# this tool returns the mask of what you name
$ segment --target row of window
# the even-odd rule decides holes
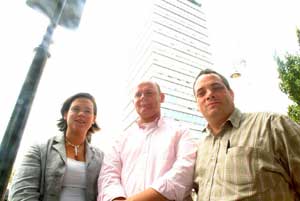
[[[205,126],[206,122],[202,117],[195,115],[181,112],[173,110],[167,109],[169,108],[163,108],[162,106],[162,111],[164,115],[168,117],[179,121],[183,121],[189,123],[191,123],[203,127]]]

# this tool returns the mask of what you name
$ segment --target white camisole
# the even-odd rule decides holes
[[[86,195],[85,197],[86,191],[86,163],[81,161],[77,161],[73,159],[67,158],[66,169],[66,170],[63,181],[61,194],[60,195],[60,201],[85,201],[86,199]]]

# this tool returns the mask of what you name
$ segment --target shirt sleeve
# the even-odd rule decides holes
[[[272,128],[273,133],[275,138],[279,137],[280,140],[275,140],[275,145],[276,149],[280,155],[280,159],[285,169],[288,173],[290,177],[291,181],[291,186],[294,190],[298,199],[300,198],[300,147],[299,149],[300,143],[300,125],[294,122],[285,116],[280,116],[278,117],[274,117],[274,121]]]
[[[190,195],[192,187],[193,181],[194,167],[196,155],[196,138],[192,136],[192,135],[187,129],[183,129],[178,131],[176,136],[178,139],[177,148],[176,159],[171,169],[168,171],[161,177],[154,182],[151,187],[163,195],[170,200],[184,200]]]
[[[30,147],[28,151],[24,156],[23,160],[20,166],[17,170],[13,180],[9,195],[11,201],[24,200],[38,201],[40,196],[40,183],[41,165],[40,149],[38,145],[33,145],[35,146]]]
[[[122,165],[120,155],[120,148],[119,150],[120,145],[119,141],[116,141],[113,146],[112,148],[107,154],[105,153],[103,162],[98,179],[98,196],[97,201],[110,201],[118,197],[126,197],[126,195],[123,187],[121,183],[121,171]]]

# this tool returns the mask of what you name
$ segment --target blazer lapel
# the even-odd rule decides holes
[[[86,142],[86,164],[87,168],[89,167],[94,158],[94,151],[93,151],[91,146],[90,146],[88,142]]]
[[[53,141],[53,148],[57,151],[64,162],[66,163],[67,158],[66,157],[66,153],[65,144],[64,135],[62,134],[63,135],[55,136],[55,137]]]

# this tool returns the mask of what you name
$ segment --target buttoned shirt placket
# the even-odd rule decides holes
[[[149,157],[149,153],[151,153],[151,145],[152,137],[156,130],[157,130],[157,126],[155,126],[151,128],[143,131],[145,136],[145,143],[143,149],[142,154],[144,161],[144,166],[142,170],[140,171],[144,171],[144,178],[146,178],[147,178],[147,169],[149,166],[149,161],[150,163]],[[145,179],[144,182],[143,187],[141,187],[141,191],[146,188],[146,186],[147,180]]]
[[[212,194],[213,193],[212,191],[214,183],[214,178],[213,180],[216,170],[217,163],[219,151],[220,149],[220,145],[221,137],[213,137],[212,150],[210,160],[210,172],[209,181],[207,182],[209,187],[210,187],[209,195],[208,200],[211,200]]]

